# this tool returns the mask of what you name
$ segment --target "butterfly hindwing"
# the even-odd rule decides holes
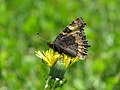
[[[90,47],[90,45],[89,45],[87,40],[86,39],[86,38],[83,27],[87,24],[85,23],[84,22],[82,18],[78,18],[75,20],[64,29],[63,32],[58,35],[54,42],[50,43],[48,43],[49,47],[53,48],[53,49],[61,54],[64,53],[73,57],[79,56],[78,57],[81,59],[85,59],[83,58],[87,55],[88,47]]]

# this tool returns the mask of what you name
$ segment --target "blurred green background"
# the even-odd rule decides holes
[[[47,43],[35,35],[38,31],[41,34],[39,35],[47,40],[45,41],[53,41],[58,34],[72,21],[78,17],[82,17],[87,24],[85,28],[85,32],[91,47],[89,50],[87,58],[83,61],[79,61],[70,67],[67,71],[65,77],[69,80],[62,88],[56,90],[120,90],[120,0],[0,0],[0,90],[44,90],[45,80],[46,75],[48,75],[49,71],[49,67],[43,63],[36,57],[35,52],[37,50],[44,51],[48,49]]]

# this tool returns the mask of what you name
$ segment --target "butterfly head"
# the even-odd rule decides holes
[[[47,42],[47,44],[49,47],[54,49],[55,47],[53,42]]]

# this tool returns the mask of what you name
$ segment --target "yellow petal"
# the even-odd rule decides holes
[[[49,61],[45,56],[46,55],[43,55],[40,51],[36,51],[36,56],[37,56],[41,59],[45,61],[50,67],[51,65]]]

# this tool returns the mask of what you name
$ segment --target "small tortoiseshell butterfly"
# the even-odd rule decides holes
[[[74,57],[78,56],[79,59],[84,59],[87,54],[88,50],[88,47],[90,47],[89,43],[88,45],[88,40],[86,38],[86,34],[85,36],[84,30],[83,28],[86,24],[81,17],[79,18],[78,18],[68,25],[63,31],[63,32],[58,35],[54,41],[55,42],[48,42],[48,46],[50,47],[55,51],[56,51],[61,54],[63,53],[68,55],[72,57]]]

